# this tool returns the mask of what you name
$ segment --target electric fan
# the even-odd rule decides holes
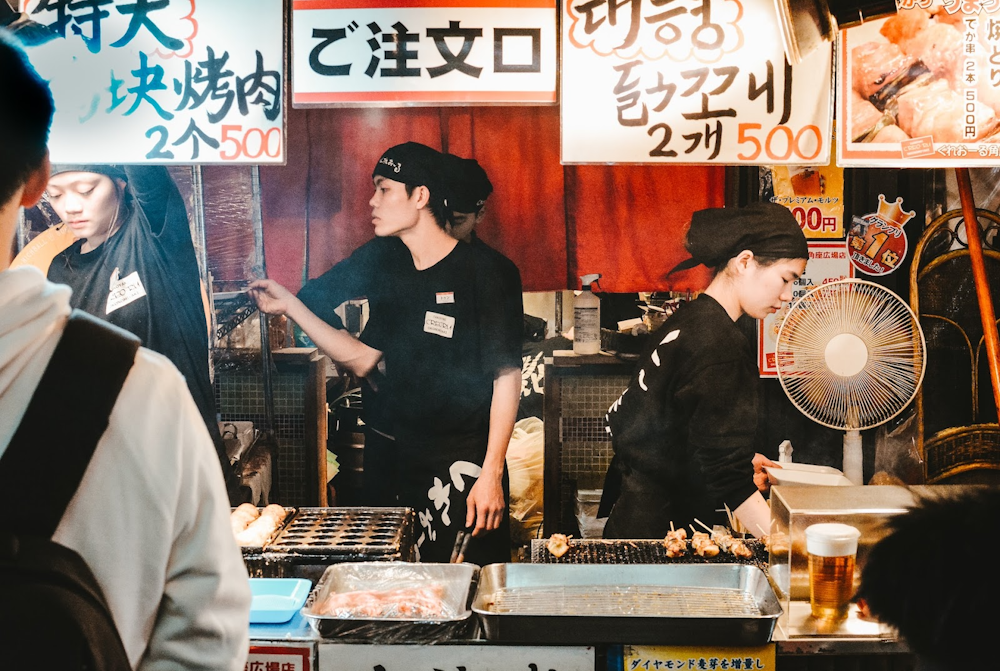
[[[896,294],[877,284],[863,280],[847,279],[828,283],[812,289],[791,306],[782,323],[777,337],[776,362],[779,381],[792,403],[809,418],[825,426],[845,431],[843,466],[845,476],[855,484],[863,484],[862,455],[860,431],[877,426],[895,417],[915,397],[925,372],[925,340],[917,319],[907,304]]]

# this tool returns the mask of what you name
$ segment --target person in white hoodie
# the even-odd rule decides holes
[[[229,524],[229,503],[212,441],[182,377],[166,357],[140,347],[82,481],[52,539],[78,553],[87,563],[105,596],[133,669],[243,670],[248,651],[250,593],[247,573]],[[50,174],[46,143],[54,105],[47,85],[35,73],[22,50],[0,28],[0,88],[6,101],[0,108],[0,460],[10,443],[70,316],[70,288],[52,284],[34,267],[9,268],[19,208],[34,205],[41,197]],[[53,408],[53,421],[58,421],[58,408]]]

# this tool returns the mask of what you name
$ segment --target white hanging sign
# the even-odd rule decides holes
[[[383,0],[356,2],[337,0],[294,0],[292,30],[292,100],[295,107],[358,105],[543,104],[556,102],[556,0]]]
[[[567,0],[563,14],[561,123],[563,163],[607,163],[776,164],[827,165],[831,143],[832,46],[825,42],[795,67],[786,65],[773,0],[630,0]]]
[[[51,82],[56,108],[49,144],[52,161],[60,163],[280,163],[284,161],[283,69],[282,0],[104,0],[71,2],[51,0],[27,0],[23,8],[34,22],[50,27],[56,38],[28,49],[29,57],[42,76]]]

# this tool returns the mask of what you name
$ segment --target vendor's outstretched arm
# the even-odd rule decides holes
[[[277,282],[265,279],[256,281],[251,284],[248,291],[261,311],[274,315],[285,315],[295,322],[312,340],[316,345],[321,350],[335,362],[357,376],[364,377],[376,366],[382,355],[380,351],[366,345],[347,332],[330,326],[311,311],[297,298]]]
[[[500,525],[506,505],[503,494],[502,485],[506,453],[516,418],[521,389],[521,371],[517,368],[503,368],[495,375],[490,415],[487,450],[480,477],[470,490],[467,502],[466,527],[474,527],[474,536],[496,529]]]

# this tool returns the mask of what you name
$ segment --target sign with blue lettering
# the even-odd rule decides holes
[[[50,81],[57,108],[48,146],[54,163],[280,163],[284,161],[284,130],[283,6],[279,0],[29,0],[21,8],[34,21],[49,28],[52,38],[29,48],[29,57],[43,77]]]

